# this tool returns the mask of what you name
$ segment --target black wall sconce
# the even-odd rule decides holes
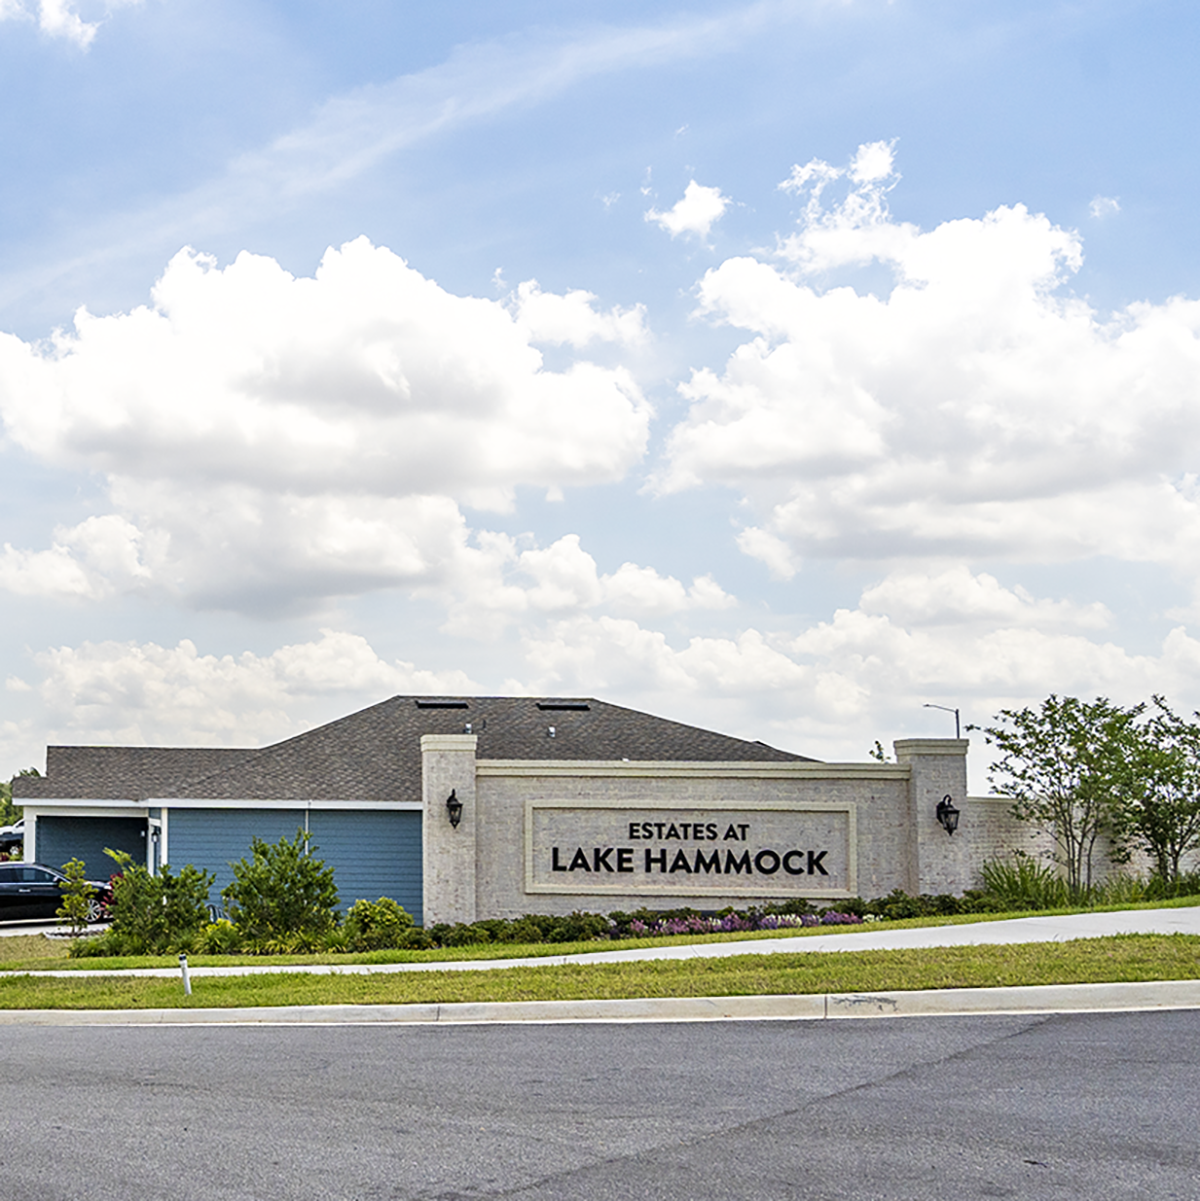
[[[459,824],[461,820],[463,808],[463,803],[456,797],[456,792],[453,788],[446,802],[446,806],[450,823],[452,828],[456,828]]]
[[[948,835],[952,835],[957,828],[960,815],[960,810],[953,805],[951,796],[947,793],[936,807],[936,818],[946,831]]]

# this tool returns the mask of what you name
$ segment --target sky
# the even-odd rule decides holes
[[[954,708],[965,726],[1057,693],[1134,703],[1162,693],[1182,713],[1200,707],[1200,300],[1198,6],[1134,0],[714,0],[688,4],[526,0],[403,5],[374,0],[0,0],[0,778],[43,762],[47,743],[262,746],[398,693],[588,695],[828,760],[864,760],[877,739],[954,736]],[[975,734],[970,786],[987,790],[986,754]]]

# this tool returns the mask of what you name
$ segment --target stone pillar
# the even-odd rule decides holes
[[[969,818],[966,802],[967,785],[966,758],[969,743],[968,739],[905,739],[894,742],[897,763],[910,767],[909,813],[910,817],[909,835],[911,892],[936,894],[945,893],[960,894],[971,885],[970,833],[962,828]],[[960,830],[949,836],[936,818],[937,805],[947,794],[960,812]]]
[[[425,927],[436,923],[473,922],[476,917],[476,832],[477,828],[475,760],[477,735],[428,734],[421,737],[423,788],[423,911]],[[446,802],[452,789],[463,806],[460,824],[452,828],[448,816]]]

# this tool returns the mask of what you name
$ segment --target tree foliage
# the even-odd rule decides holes
[[[208,892],[216,876],[188,864],[175,876],[165,863],[156,876],[125,852],[106,849],[106,853],[116,862],[118,872],[112,877],[111,926],[108,939],[116,953],[157,954],[190,949],[199,933],[209,920]]]
[[[1052,694],[1037,709],[1001,710],[995,720],[1000,724],[982,729],[986,742],[1001,751],[989,777],[992,784],[1013,798],[1012,814],[1051,834],[1055,847],[1054,859],[1063,870],[1071,893],[1078,894],[1092,887],[1094,847],[1102,834],[1119,835],[1127,826],[1124,805],[1128,797],[1128,763],[1134,759],[1133,744],[1137,736],[1136,722],[1146,706],[1140,705],[1125,709],[1099,697],[1093,703]]]
[[[281,839],[272,845],[256,837],[252,843],[250,860],[242,859],[232,865],[235,880],[221,892],[230,916],[243,939],[260,942],[284,941],[298,936],[320,937],[336,926],[338,894],[332,869],[310,853],[318,848],[310,845],[310,834],[299,829],[294,840]]]
[[[57,920],[71,925],[73,935],[78,936],[88,924],[92,901],[96,891],[87,878],[84,862],[75,857],[61,867],[65,880],[60,886],[63,895],[62,902],[56,913]]]
[[[1123,801],[1118,832],[1128,842],[1145,851],[1154,861],[1156,874],[1168,886],[1179,880],[1181,858],[1200,847],[1200,725],[1177,716],[1161,696],[1156,695],[1149,717],[1124,746],[1120,783]]]
[[[0,782],[0,826],[6,826],[14,824],[23,814],[23,807],[14,803],[12,795],[12,781]],[[17,772],[12,780],[26,776],[41,776],[36,768],[30,767]]]

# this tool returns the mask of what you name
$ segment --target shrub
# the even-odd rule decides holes
[[[152,875],[143,864],[136,863],[127,852],[105,850],[120,870],[112,877],[111,928],[105,939],[114,954],[156,954],[192,949],[200,932],[208,922],[208,892],[215,877],[188,864],[175,876],[168,865],[163,865],[158,875]]]
[[[1174,880],[1165,880],[1158,874],[1153,875],[1145,889],[1144,900],[1171,899],[1177,897],[1200,895],[1200,872],[1182,873]]]
[[[348,949],[355,951],[366,951],[398,947],[405,931],[413,925],[413,919],[394,899],[382,897],[377,901],[358,900],[348,910],[344,930]]]
[[[400,949],[425,950],[432,949],[435,944],[433,939],[429,933],[423,929],[415,926],[409,928],[403,932],[400,944]]]
[[[472,924],[457,923],[445,929],[439,940],[444,947],[457,947],[490,943],[492,940],[489,931],[485,928]]]
[[[536,944],[544,941],[543,931],[537,922],[527,916],[504,923],[504,927],[493,935],[496,942]]]
[[[247,944],[262,949],[251,953],[277,953],[264,948],[286,947],[288,952],[318,948],[321,938],[336,926],[338,897],[333,870],[312,854],[309,834],[299,829],[294,840],[283,838],[273,845],[255,837],[251,845],[252,860],[242,859],[232,865],[235,879],[221,894],[233,924]]]
[[[986,892],[997,898],[1007,910],[1060,908],[1071,904],[1073,900],[1072,891],[1066,880],[1059,876],[1051,866],[1038,863],[1028,855],[1019,855],[1007,860],[988,860],[983,863],[981,873]]]
[[[203,927],[200,933],[196,948],[201,953],[215,955],[234,954],[240,951],[242,940],[236,927],[227,919],[222,918]]]
[[[608,920],[599,914],[582,913],[578,911],[556,920],[555,924],[545,936],[545,941],[554,943],[576,941],[587,941],[600,937],[608,932]]]

